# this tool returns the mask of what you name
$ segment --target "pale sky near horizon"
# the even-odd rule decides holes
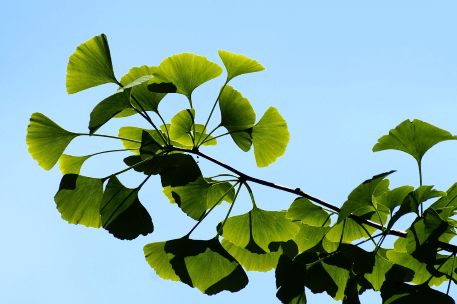
[[[4,139],[0,154],[3,192],[1,228],[4,248],[0,253],[0,303],[16,304],[67,303],[277,303],[274,272],[263,273],[249,272],[250,284],[238,293],[223,292],[210,297],[184,284],[160,279],[144,260],[143,246],[149,243],[182,237],[195,223],[162,195],[159,178],[153,178],[139,196],[150,213],[155,226],[155,233],[129,241],[117,240],[104,230],[72,225],[61,219],[53,199],[62,178],[57,166],[46,173],[28,153],[25,141],[27,124],[32,113],[41,112],[66,129],[75,132],[86,132],[92,108],[117,89],[111,83],[72,95],[66,93],[65,78],[68,59],[78,45],[103,32],[107,35],[116,76],[120,79],[132,66],[157,65],[166,57],[187,51],[204,57],[223,66],[216,51],[225,50],[255,59],[265,67],[265,71],[238,77],[230,84],[251,101],[259,120],[268,107],[275,106],[288,123],[291,139],[285,155],[267,168],[256,168],[253,151],[245,153],[235,147],[230,138],[221,139],[217,147],[203,148],[204,152],[250,175],[293,188],[297,188],[340,207],[351,191],[363,181],[383,172],[397,170],[390,178],[392,188],[404,185],[419,186],[416,164],[412,157],[397,151],[372,152],[372,148],[379,138],[406,119],[420,119],[457,135],[457,57],[457,3],[453,1],[229,1],[137,1],[129,3],[118,1],[43,1],[8,2],[2,5],[0,63],[0,83],[3,89],[2,103],[6,106],[0,120]],[[455,154],[457,142],[444,142],[431,149],[423,159],[424,184],[445,191],[457,180]],[[193,98],[198,120],[204,121],[225,78],[224,75],[198,88]],[[295,196],[253,185],[258,207],[268,210],[287,210]],[[101,177],[124,168],[122,159],[127,153],[89,160],[80,173],[88,176]],[[83,155],[120,146],[116,141],[77,138],[65,153]],[[204,239],[214,235],[215,225],[222,220],[229,208],[225,203],[193,236]],[[187,107],[183,96],[167,96],[159,106],[168,122],[177,111]],[[100,129],[100,133],[116,135],[119,127],[126,125],[147,126],[136,117],[117,120]],[[248,212],[250,202],[246,191],[242,191],[233,215]],[[199,162],[205,177],[225,172],[200,158]],[[335,303],[327,294],[314,295],[308,291],[308,303]],[[368,292],[361,297],[363,303],[381,303],[380,293]],[[142,179],[130,173],[122,177],[126,186],[134,187]],[[450,294],[457,295],[457,286],[452,285]],[[217,123],[217,116],[212,121],[214,127]]]

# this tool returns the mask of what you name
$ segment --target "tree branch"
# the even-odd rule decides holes
[[[221,162],[201,152],[197,149],[190,150],[176,147],[172,147],[169,151],[179,151],[194,154],[202,157],[234,173],[239,175],[242,180],[249,181],[269,187],[304,197],[327,208],[339,213],[341,209],[331,204],[310,195],[304,192],[299,188],[294,189],[276,184],[256,178],[252,177],[241,172],[232,167]],[[377,223],[360,217],[353,214],[350,214],[349,218],[377,229],[383,231],[383,226]],[[437,241],[435,245],[450,252],[457,253],[457,246],[443,242]],[[407,233],[403,231],[391,229],[387,234],[393,235],[404,238],[407,238]]]

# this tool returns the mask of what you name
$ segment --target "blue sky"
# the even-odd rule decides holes
[[[304,191],[338,206],[342,205],[353,188],[374,175],[394,169],[398,171],[390,177],[392,187],[407,185],[418,186],[419,181],[415,161],[408,155],[394,151],[372,153],[371,149],[380,137],[406,119],[419,119],[456,134],[457,60],[456,1],[402,1],[185,1],[43,1],[8,2],[2,5],[0,63],[3,111],[0,122],[4,140],[0,151],[3,195],[1,228],[4,248],[0,253],[0,303],[165,303],[280,303],[275,297],[274,272],[249,274],[250,284],[236,295],[226,292],[209,297],[183,284],[160,279],[145,262],[142,249],[145,244],[180,237],[188,232],[194,222],[167,201],[161,190],[159,178],[152,179],[140,194],[140,199],[150,212],[155,226],[155,233],[129,242],[115,239],[105,231],[71,225],[61,219],[53,199],[62,176],[57,167],[48,172],[41,169],[28,153],[25,141],[27,123],[32,113],[41,112],[69,131],[86,132],[90,113],[95,105],[117,89],[114,85],[105,85],[72,95],[66,93],[65,78],[68,59],[78,45],[101,33],[108,36],[116,77],[121,78],[132,66],[157,65],[166,57],[183,52],[196,53],[222,65],[216,51],[222,49],[258,60],[267,70],[239,77],[230,84],[251,101],[259,119],[269,106],[276,107],[288,123],[291,139],[284,156],[267,168],[257,169],[252,151],[245,153],[235,147],[230,138],[221,139],[217,147],[204,148],[204,152],[253,176]],[[428,151],[423,161],[424,183],[445,191],[456,181],[455,142],[445,142]],[[222,76],[196,89],[193,99],[198,118],[205,119],[224,80]],[[89,160],[80,173],[101,178],[123,168],[122,159],[127,153]],[[287,209],[296,197],[254,185],[257,204],[261,209],[274,210]],[[68,146],[67,154],[82,155],[120,146],[115,140],[78,139]],[[161,102],[160,109],[168,121],[178,110],[187,107],[183,96],[169,96]],[[212,215],[193,237],[207,238],[214,234],[214,228],[229,209],[226,205]],[[116,135],[118,128],[124,125],[146,126],[136,118],[125,118],[103,127],[99,133]],[[250,204],[247,193],[241,191],[240,204],[234,208],[234,215],[247,212]],[[209,176],[224,172],[212,164],[199,160],[204,175]],[[334,303],[330,296],[308,294],[309,303]],[[136,175],[128,173],[120,179],[128,186],[135,187],[140,181]],[[381,303],[380,294],[368,293],[361,298],[364,302]]]

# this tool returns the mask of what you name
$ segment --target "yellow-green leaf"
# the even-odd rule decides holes
[[[266,69],[260,64],[256,61],[245,56],[236,54],[226,51],[219,50],[218,53],[226,68],[227,72],[227,82],[233,78],[240,75],[249,73],[258,72]]]

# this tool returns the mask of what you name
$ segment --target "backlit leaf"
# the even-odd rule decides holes
[[[30,123],[28,126],[27,131],[26,142],[28,146],[28,152],[32,155],[33,159],[37,160],[39,165],[46,170],[50,170],[57,162],[68,145],[75,137],[80,136],[78,134],[70,132],[62,128],[47,117],[40,113],[33,113],[30,119]]]
[[[164,98],[166,94],[161,93],[157,93],[149,91],[147,87],[149,81],[153,74],[158,68],[153,66],[150,67],[143,65],[144,66],[131,68],[128,73],[122,77],[120,83],[125,86],[132,84],[136,80],[140,79],[144,80],[141,84],[134,86],[132,90],[132,94],[136,100],[132,100],[132,104],[138,109],[141,110],[141,107],[147,111],[152,111],[157,112],[160,101]],[[138,113],[133,110],[126,110],[119,114],[114,117],[123,117]],[[137,104],[138,101],[141,105],[140,108]]]
[[[216,294],[224,290],[236,292],[244,288],[248,284],[248,279],[240,264],[223,248],[217,239],[212,239],[207,241],[183,238],[165,242],[149,244],[145,246],[144,250],[146,258],[150,266],[154,268],[159,276],[166,279],[177,280],[177,279],[191,287],[197,288],[203,293],[210,295]]]
[[[308,225],[318,227],[328,226],[331,222],[330,215],[320,207],[314,204],[306,198],[297,198],[292,204],[287,212],[286,217],[287,218],[293,221],[300,221]]]
[[[408,194],[414,190],[414,187],[410,186],[402,186],[389,191],[387,191],[376,197],[374,199],[379,209],[379,205],[382,205],[387,207],[392,215],[392,213],[395,207],[400,206]]]
[[[294,239],[295,242],[298,246],[300,253],[314,247],[321,242],[328,231],[329,231],[330,227],[315,227],[304,224],[300,225],[300,229]]]
[[[222,60],[227,71],[227,82],[235,77],[240,75],[249,73],[258,72],[266,69],[256,61],[248,58],[243,55],[239,55],[226,51],[219,50],[218,53],[221,59]]]
[[[103,184],[102,180],[74,174],[68,174],[63,176],[60,185],[59,190],[54,198],[57,205],[57,208],[61,214],[62,218],[72,224],[80,224],[89,227],[99,228],[101,226],[100,205],[103,195]]]
[[[221,114],[221,126],[225,127],[229,132],[245,130],[254,127],[256,116],[252,106],[247,98],[244,98],[241,93],[235,90],[230,86],[227,85],[224,89],[219,98],[219,103]]]
[[[107,39],[105,35],[101,34],[80,45],[70,57],[67,68],[66,85],[68,94],[71,94],[106,83],[117,83],[114,73]]]
[[[59,158],[59,168],[64,175],[73,173],[74,174],[79,174],[82,166],[86,160],[92,156],[93,155],[81,156],[74,156],[65,154],[61,154],[63,155]]]
[[[270,107],[265,113],[258,123],[252,128],[252,140],[254,147],[254,153],[256,161],[258,167],[265,167],[276,161],[276,159],[284,154],[290,138],[289,132],[287,128],[287,124],[276,108]]]
[[[397,128],[389,130],[389,135],[386,135],[378,139],[378,143],[373,147],[373,152],[391,149],[403,151],[414,157],[419,164],[424,154],[432,147],[436,144],[443,141],[455,139],[451,133],[419,120],[415,119],[411,122],[410,120],[406,120],[396,127]]]
[[[148,89],[154,92],[163,92],[163,87],[155,85],[162,83],[172,83],[176,88],[176,93],[180,93],[186,96],[190,99],[194,89],[204,83],[219,76],[222,72],[222,68],[218,65],[210,61],[205,57],[187,53],[183,53],[169,57],[162,61],[155,73],[153,78],[149,82]],[[164,91],[170,92],[168,89]]]

